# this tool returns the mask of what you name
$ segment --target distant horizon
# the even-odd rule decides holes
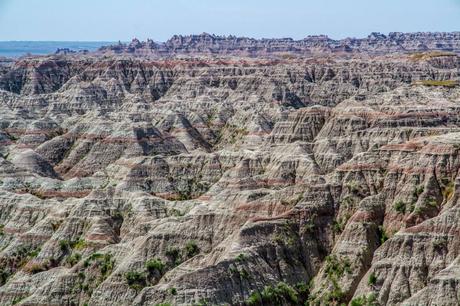
[[[221,37],[225,37],[234,36],[240,38],[246,38],[259,40],[264,39],[285,39],[302,40],[309,37],[324,36],[337,41],[348,39],[364,39],[373,33],[378,33],[387,36],[392,33],[414,34],[419,33],[460,33],[460,30],[455,30],[451,31],[414,31],[410,32],[396,31],[385,32],[377,31],[371,32],[366,35],[360,36],[345,36],[341,38],[332,37],[332,36],[325,33],[321,34],[308,34],[301,38],[296,38],[288,36],[280,37],[264,37],[242,36],[237,35],[233,34],[224,34],[201,32],[202,33],[180,34],[174,34],[165,40],[155,40],[148,37],[144,39],[133,37],[128,40],[0,40],[2,43],[6,42],[19,43],[23,42],[60,43],[119,43],[117,42],[126,43],[130,43],[132,40],[137,39],[141,41],[152,40],[156,42],[161,43],[165,42],[170,39],[175,35],[184,37],[189,36],[198,36],[206,33],[207,34],[216,36]]]
[[[148,38],[161,42],[178,33],[213,33],[223,36],[232,34],[239,37],[264,38],[284,38],[288,37],[298,40],[307,36],[326,35],[337,40],[347,38],[360,38],[371,32],[389,33],[394,32],[452,32],[460,30],[460,0],[390,0],[380,1],[356,0],[326,0],[322,1],[302,0],[286,0],[281,3],[275,0],[254,1],[236,0],[229,2],[219,2],[212,0],[171,0],[166,2],[157,0],[133,0],[129,1],[115,0],[89,0],[69,1],[47,0],[36,1],[24,0],[0,0],[0,41],[73,41],[95,42],[106,41],[129,41],[134,38],[144,41]]]

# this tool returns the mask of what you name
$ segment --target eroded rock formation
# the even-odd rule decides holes
[[[385,36],[374,34],[365,39],[334,41],[322,36],[303,40],[257,40],[206,35],[186,37],[176,36],[164,44],[134,41],[130,45],[111,46],[95,53],[26,57],[0,66],[0,305],[194,305],[342,305],[457,305],[460,299],[460,202],[459,198],[460,138],[459,33],[392,34]]]

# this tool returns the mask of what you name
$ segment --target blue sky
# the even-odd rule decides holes
[[[196,34],[204,32],[227,35],[232,34],[259,38],[264,37],[292,37],[297,39],[316,34],[327,34],[333,38],[362,37],[374,31],[386,33],[393,31],[411,32],[416,31],[460,31],[460,0],[304,0],[166,0],[0,0],[0,40],[58,40],[103,41],[129,40],[134,37],[141,39],[151,38],[158,41],[164,41],[174,34]]]

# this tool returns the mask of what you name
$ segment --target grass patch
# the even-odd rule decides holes
[[[420,80],[413,82],[413,85],[421,85],[431,87],[448,87],[450,88],[455,87],[459,85],[459,81],[453,80],[440,80],[442,81],[436,80]]]
[[[432,52],[418,53],[414,53],[410,55],[410,58],[415,61],[427,60],[438,57],[442,57],[457,56],[455,53],[438,51],[434,51]]]

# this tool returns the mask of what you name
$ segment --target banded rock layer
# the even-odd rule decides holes
[[[2,68],[0,76],[0,304],[26,305],[195,305],[340,305],[457,305],[460,299],[459,208],[460,93],[459,80],[460,58],[453,53],[430,53],[350,57],[335,55],[306,58],[207,58],[157,59],[120,56],[62,55],[23,58]],[[433,43],[422,35],[427,44]]]

